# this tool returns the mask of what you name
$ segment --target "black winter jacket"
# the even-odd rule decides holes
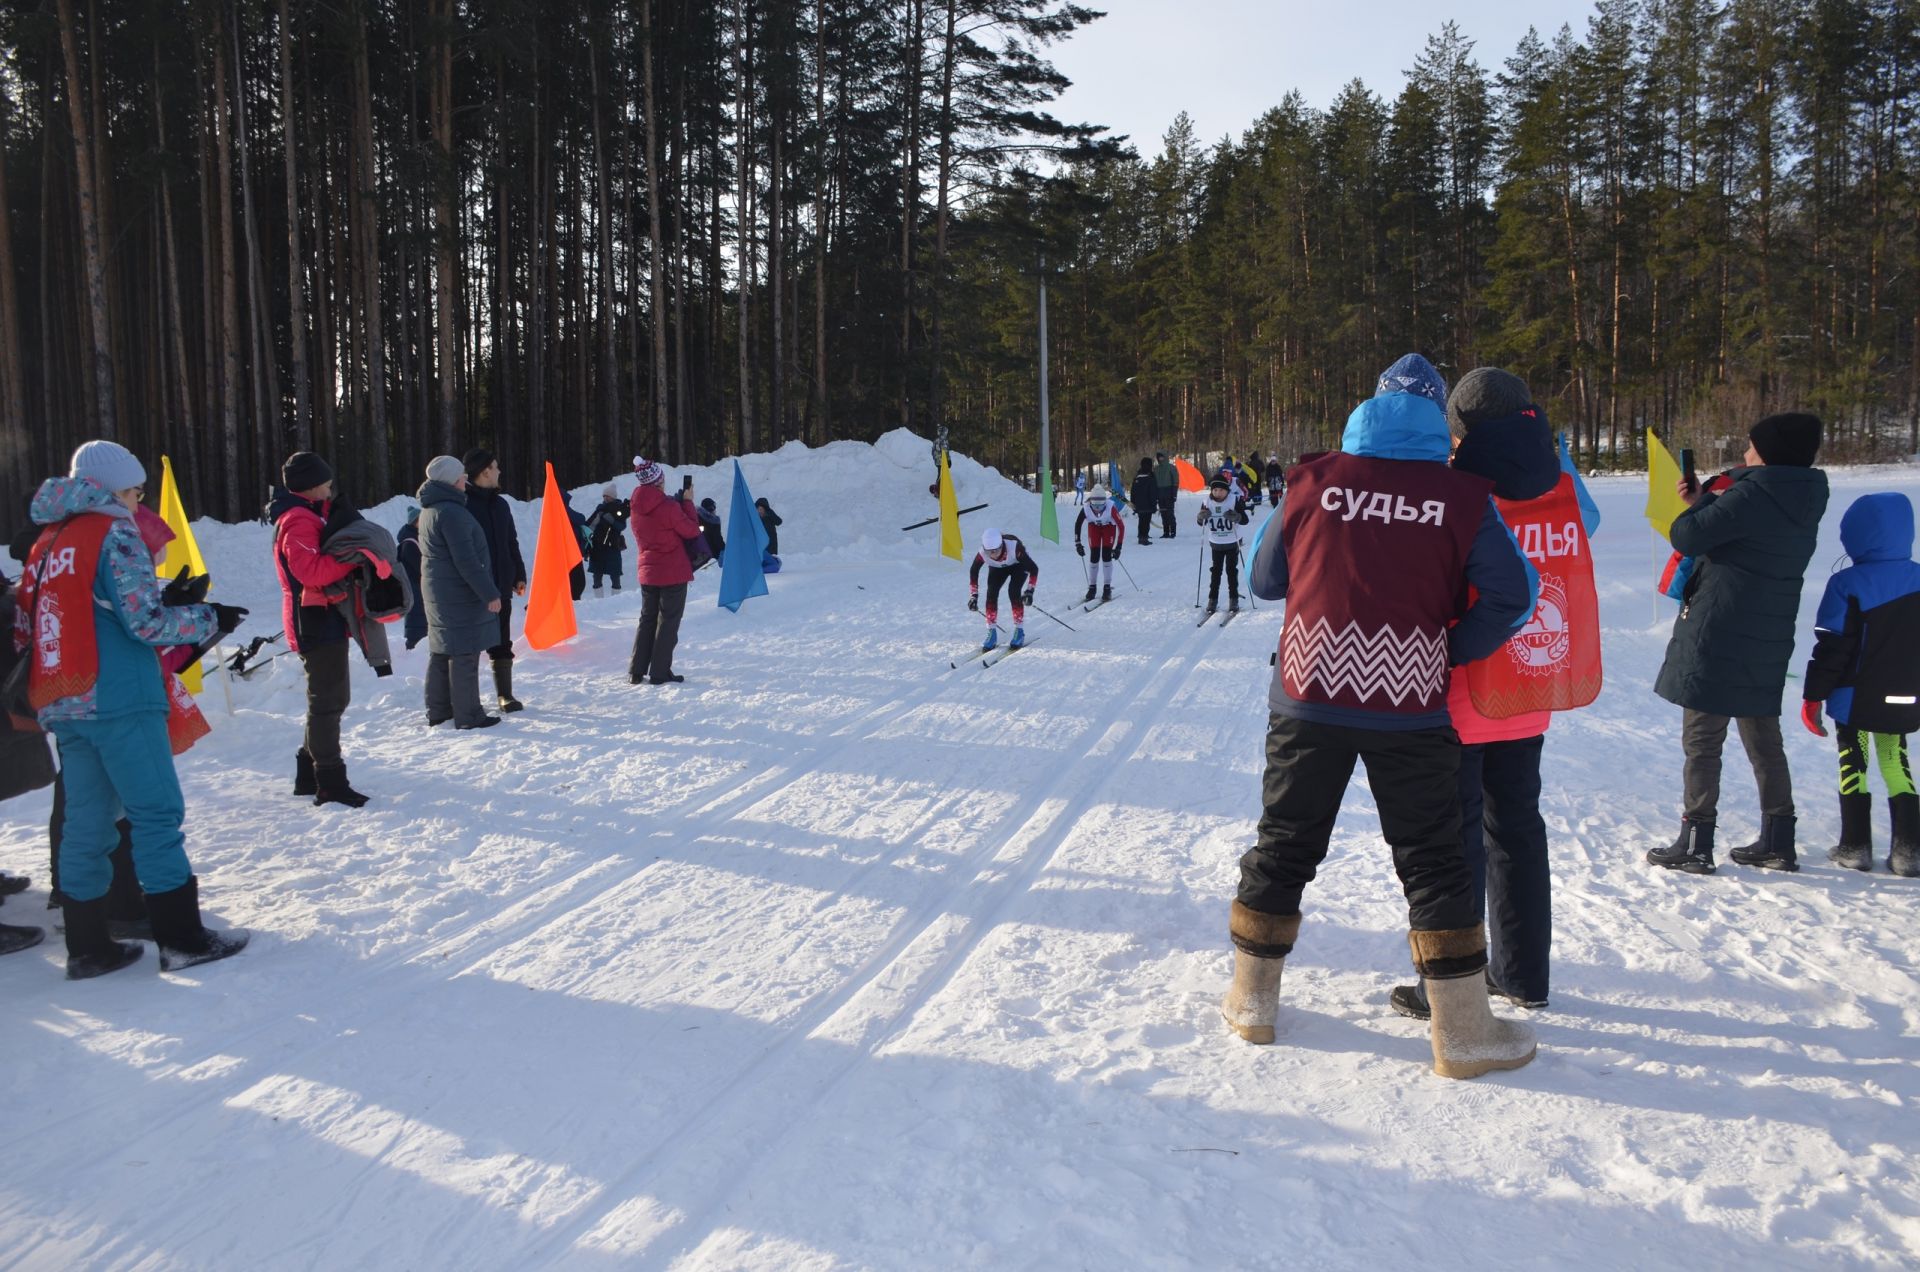
[[[516,587],[527,582],[528,574],[522,555],[509,501],[500,490],[483,488],[469,481],[465,494],[467,510],[480,525],[490,555],[492,576],[502,597],[509,597]]]
[[[1658,695],[1684,708],[1736,718],[1779,716],[1786,677],[1793,654],[1802,586],[1829,496],[1827,476],[1817,468],[1769,466],[1736,470],[1732,484],[1722,495],[1705,495],[1674,520],[1669,536],[1674,549],[1696,559],[1655,688]]]

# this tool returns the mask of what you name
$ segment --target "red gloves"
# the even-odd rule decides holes
[[[1822,708],[1820,703],[1815,701],[1805,701],[1802,706],[1801,719],[1805,729],[1817,736],[1826,737],[1829,733],[1822,721]]]

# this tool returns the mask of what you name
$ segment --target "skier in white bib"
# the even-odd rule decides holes
[[[1097,485],[1088,496],[1086,504],[1076,519],[1074,527],[1075,551],[1086,558],[1091,550],[1089,579],[1085,601],[1092,602],[1099,590],[1101,602],[1112,600],[1112,579],[1114,563],[1119,559],[1125,537],[1124,515],[1105,485]],[[1086,543],[1082,542],[1082,528],[1086,529]]]
[[[1018,649],[1026,642],[1023,628],[1025,606],[1033,601],[1039,569],[1019,539],[989,528],[982,535],[980,546],[970,570],[970,595],[968,609],[980,610],[979,577],[982,566],[988,567],[988,594],[984,614],[988,626],[982,649],[990,650],[996,646],[998,635],[997,618],[999,597],[1003,587],[1007,588],[1014,624],[1009,648]]]
[[[1207,499],[1203,500],[1197,521],[1205,530],[1212,557],[1209,597],[1205,613],[1210,615],[1216,612],[1222,574],[1224,569],[1229,583],[1230,613],[1239,611],[1239,591],[1240,527],[1249,523],[1249,516],[1244,502],[1233,489],[1233,484],[1223,472],[1210,481]]]

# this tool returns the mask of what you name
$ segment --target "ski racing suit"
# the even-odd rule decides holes
[[[979,577],[983,564],[988,568],[988,585],[984,616],[989,627],[997,626],[998,602],[1002,588],[1007,587],[1014,626],[1023,627],[1026,601],[1031,598],[1038,576],[1038,568],[1020,540],[1012,535],[1005,535],[998,558],[988,557],[984,551],[977,551],[970,569],[970,597],[976,604],[979,597]]]
[[[1100,585],[1111,588],[1114,564],[1119,558],[1125,538],[1124,518],[1117,504],[1106,500],[1097,512],[1091,502],[1085,506],[1075,520],[1074,535],[1076,550],[1089,557],[1089,586]],[[1086,530],[1086,544],[1082,544],[1082,528]]]
[[[1239,602],[1238,570],[1241,546],[1239,528],[1248,523],[1249,517],[1244,502],[1230,489],[1224,499],[1216,500],[1210,496],[1203,502],[1197,521],[1205,530],[1212,557],[1208,612],[1216,610],[1223,568],[1227,575],[1231,608],[1237,609]]]

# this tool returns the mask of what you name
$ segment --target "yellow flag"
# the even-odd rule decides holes
[[[939,497],[941,528],[941,550],[943,555],[957,561],[963,558],[963,540],[958,518],[957,500],[951,476],[947,453],[943,451],[941,455],[941,465],[939,483]]]
[[[1664,537],[1668,536],[1673,520],[1690,505],[1676,492],[1682,476],[1679,464],[1650,429],[1646,432],[1649,461],[1649,489],[1645,515],[1654,529]]]
[[[162,478],[157,512],[175,536],[156,558],[157,573],[163,581],[171,581],[184,565],[192,576],[206,573],[206,567],[189,523],[169,459],[162,455]],[[189,691],[197,694],[202,688],[202,677],[198,663],[182,671],[180,679]]]

